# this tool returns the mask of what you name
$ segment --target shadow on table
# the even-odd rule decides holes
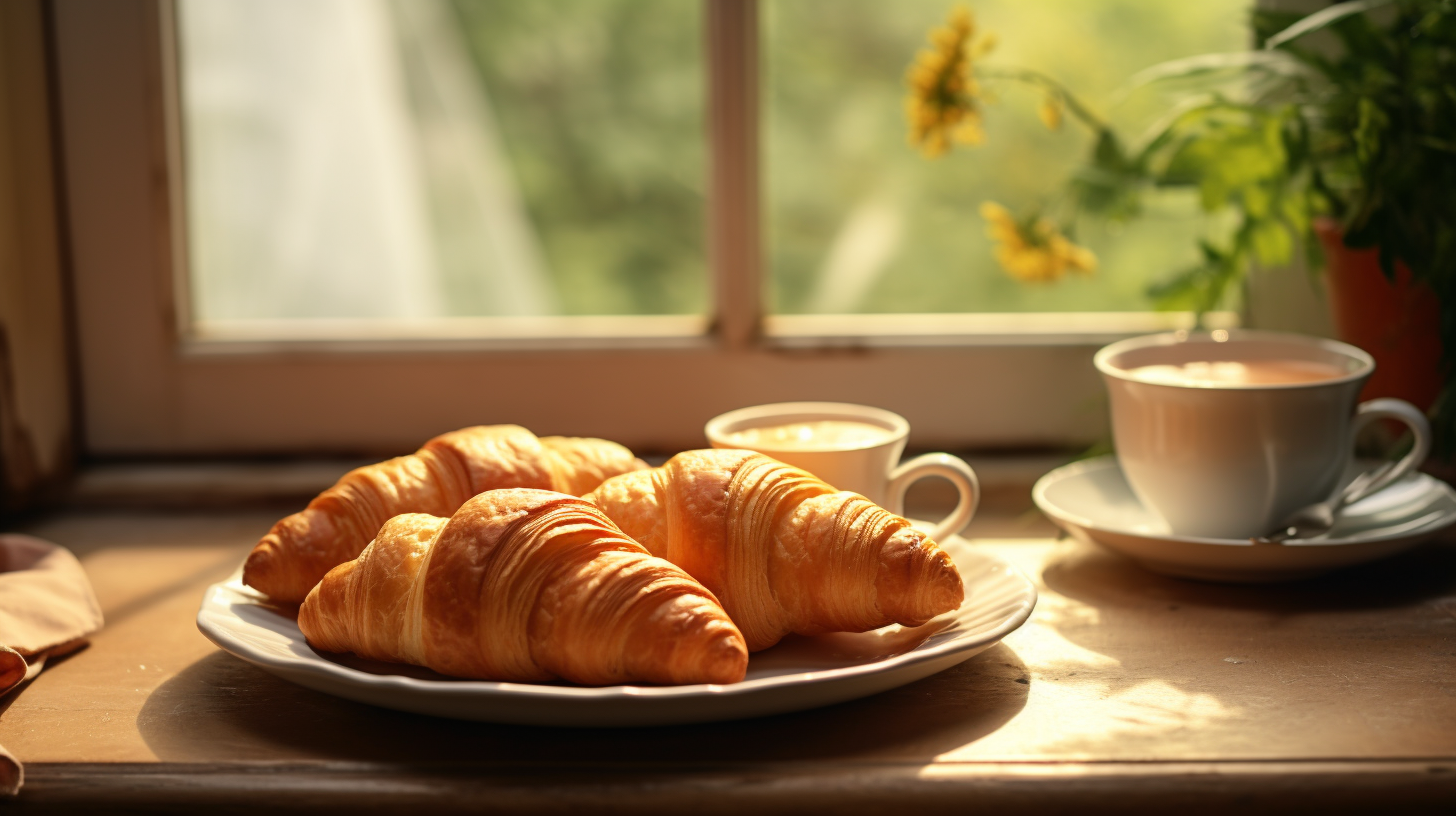
[[[985,737],[1003,726],[1027,704],[1029,672],[1013,650],[1000,643],[980,655],[929,678],[864,699],[803,712],[735,722],[637,729],[558,729],[456,721],[377,708],[303,689],[220,651],[200,660],[154,690],[138,715],[136,726],[152,751],[163,761],[318,760],[434,762],[572,763],[655,762],[688,765],[719,761],[825,760],[857,757],[928,762],[934,756]]]

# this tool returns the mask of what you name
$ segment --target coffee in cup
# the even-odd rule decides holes
[[[1127,372],[1131,378],[1142,382],[1193,387],[1244,386],[1249,385],[1284,385],[1342,378],[1346,372],[1337,366],[1324,362],[1305,360],[1211,360],[1207,361],[1193,361],[1180,364],[1153,364],[1136,367]]]
[[[796,422],[760,427],[749,427],[724,434],[724,442],[734,448],[756,450],[761,447],[802,451],[817,451],[848,450],[875,446],[891,441],[894,435],[892,431],[878,426],[856,421],[837,419],[826,419]]]
[[[1404,400],[1380,399],[1357,405],[1359,393],[1375,366],[1365,351],[1337,341],[1284,333],[1240,330],[1219,330],[1208,333],[1177,332],[1122,340],[1100,350],[1094,360],[1109,390],[1114,440],[1119,463],[1133,491],[1148,508],[1164,518],[1173,534],[1214,539],[1245,539],[1270,533],[1299,508],[1331,498],[1343,485],[1359,430],[1377,419],[1393,419],[1410,426],[1416,439],[1412,451],[1362,491],[1362,496],[1378,491],[1419,466],[1429,450],[1431,431],[1422,413]]]
[[[904,496],[910,484],[928,476],[941,476],[953,482],[960,498],[955,509],[929,533],[932,539],[942,540],[963,530],[973,515],[979,499],[979,485],[973,470],[961,459],[946,453],[929,453],[899,464],[909,434],[909,424],[902,416],[883,409],[845,403],[801,402],[757,406],[729,412],[709,421],[704,431],[714,448],[738,448],[756,451],[811,473],[837,489],[857,493],[897,515],[903,515]]]

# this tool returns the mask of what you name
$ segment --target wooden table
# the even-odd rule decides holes
[[[354,812],[564,810],[697,813],[824,810],[969,813],[985,807],[1084,812],[1331,811],[1456,812],[1456,544],[1440,541],[1378,564],[1299,584],[1254,587],[1222,586],[1162,578],[1098,549],[1054,538],[1044,519],[1012,513],[986,514],[969,534],[1033,578],[1042,594],[1032,620],[996,647],[947,672],[878,696],[814,711],[725,724],[633,730],[561,730],[458,722],[377,709],[290,685],[216,649],[198,633],[193,620],[205,586],[225,578],[280,512],[270,510],[68,512],[27,527],[80,555],[103,605],[108,624],[87,649],[53,665],[23,691],[0,700],[0,742],[26,763],[26,788],[0,811],[22,813],[86,809],[183,813],[332,808]]]

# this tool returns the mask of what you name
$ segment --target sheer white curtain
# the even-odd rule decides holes
[[[193,309],[199,321],[295,318],[416,318],[458,314],[546,314],[554,311],[554,299],[527,216],[518,198],[485,95],[445,0],[184,0],[178,3]]]

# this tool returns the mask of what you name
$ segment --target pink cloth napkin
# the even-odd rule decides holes
[[[0,698],[40,672],[48,658],[61,655],[84,646],[86,637],[102,626],[101,610],[81,565],[69,551],[40,539],[24,535],[0,534]],[[23,767],[0,745],[0,794],[15,794],[23,781]]]

